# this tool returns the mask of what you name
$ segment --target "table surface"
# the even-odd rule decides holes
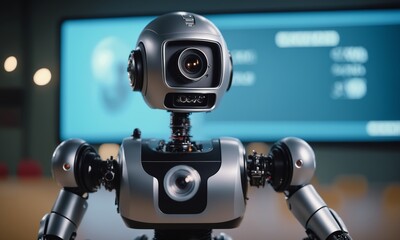
[[[324,186],[316,184],[315,187],[330,207],[337,211],[345,222],[351,234],[354,239],[397,239],[400,234],[400,202],[399,185],[371,186],[367,187],[355,185],[353,189],[340,188],[336,186]],[[50,211],[58,194],[60,187],[51,179],[47,178],[22,180],[13,178],[0,179],[0,212],[3,218],[0,222],[0,229],[2,238],[7,239],[36,239],[39,223],[44,214]],[[283,195],[275,193],[270,187],[249,189],[246,213],[242,224],[237,229],[214,230],[214,234],[221,232],[227,233],[234,239],[302,239],[305,235],[303,228],[291,214],[288,209]],[[112,239],[131,240],[140,235],[145,234],[152,237],[152,230],[128,229],[117,212],[114,204],[115,193],[100,189],[99,191],[90,195],[88,200],[89,206],[84,218],[79,228],[77,240]]]

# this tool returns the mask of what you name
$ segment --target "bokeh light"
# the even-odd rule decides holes
[[[17,58],[14,56],[9,56],[4,62],[4,68],[6,72],[11,72],[15,70],[17,66],[18,62],[17,63]]]
[[[118,144],[108,143],[104,143],[99,146],[98,152],[100,156],[103,160],[108,159],[109,159],[112,155],[114,159],[117,158],[119,150],[119,146]]]
[[[45,68],[40,68],[42,69],[37,70],[34,75],[33,78],[34,83],[39,86],[43,86],[48,84],[51,80],[51,73],[49,69]]]

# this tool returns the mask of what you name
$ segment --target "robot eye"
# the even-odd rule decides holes
[[[174,88],[188,89],[211,88],[217,88],[220,86],[222,79],[221,71],[222,67],[221,50],[220,45],[214,42],[200,41],[171,41],[166,43],[164,53],[166,65],[165,72],[165,80],[169,87]]]
[[[178,61],[178,67],[180,72],[183,76],[189,80],[193,81],[197,81],[201,79],[207,72],[208,67],[208,61],[206,55],[201,50],[194,48],[188,48],[184,50],[183,50],[179,56]]]

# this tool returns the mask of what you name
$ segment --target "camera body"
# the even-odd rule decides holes
[[[215,25],[205,18],[199,15],[185,12],[175,12],[158,17],[147,25],[140,34],[137,43],[137,48],[131,52],[128,62],[128,71],[133,91],[141,91],[145,101],[150,107],[177,112],[207,112],[212,110],[217,106],[225,92],[229,89],[232,79],[232,61],[225,42],[220,32]]]
[[[127,226],[132,228],[149,229],[176,229],[233,228],[239,225],[245,212],[245,203],[247,187],[246,162],[245,149],[239,140],[232,138],[223,138],[202,142],[203,151],[190,153],[178,152],[165,153],[157,150],[159,139],[144,139],[126,138],[122,143],[119,154],[121,181],[119,196],[119,207],[120,213]]]

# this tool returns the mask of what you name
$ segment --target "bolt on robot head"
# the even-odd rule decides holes
[[[205,112],[212,111],[219,103],[223,95],[230,87],[232,80],[232,61],[225,42],[220,32],[214,24],[202,16],[196,14],[184,12],[175,12],[158,17],[147,25],[139,36],[136,49],[131,52],[128,62],[128,72],[132,87],[134,91],[141,91],[145,101],[151,108],[162,109],[174,112]]]

